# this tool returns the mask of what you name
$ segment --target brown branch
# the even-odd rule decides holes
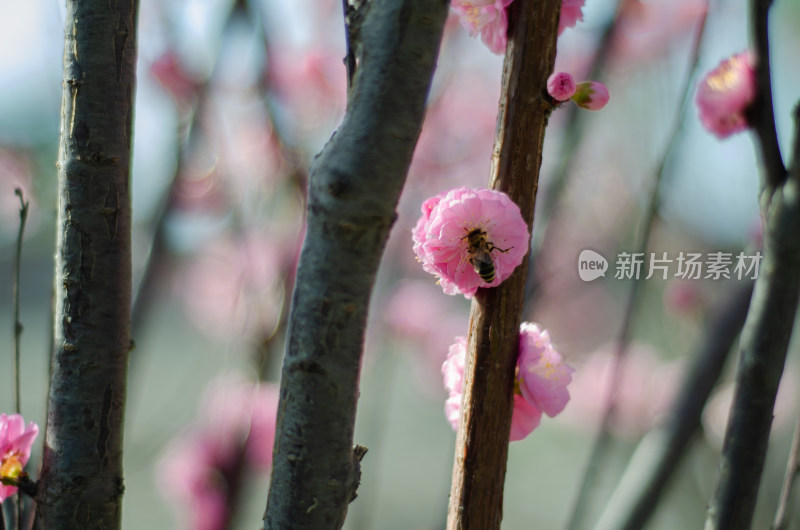
[[[469,351],[465,375],[462,413],[458,431],[447,529],[500,529],[503,493],[510,429],[515,366],[518,352],[519,330],[527,268],[527,257],[509,279],[495,289],[479,289],[473,301],[470,322]],[[545,129],[552,108],[545,90],[546,82],[554,67],[560,2],[514,2],[509,9],[509,43],[507,47],[490,186],[508,194],[519,206],[528,226],[532,225]]]

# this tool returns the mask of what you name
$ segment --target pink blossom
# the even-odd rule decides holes
[[[706,75],[700,83],[696,97],[700,121],[707,130],[721,139],[725,138],[748,127],[747,119],[745,113],[755,96],[754,56],[746,50],[723,61],[713,70]]]
[[[555,349],[546,330],[542,330],[536,323],[522,322],[520,329],[520,350],[518,362],[518,376],[520,384],[520,391],[526,400],[552,418],[563,410],[570,398],[567,386],[571,381],[574,369],[565,364],[562,357]]]
[[[583,16],[582,9],[586,0],[562,0],[559,22],[558,34],[561,35],[565,29],[573,27],[577,24],[578,21],[583,21]]]
[[[564,72],[555,72],[548,78],[547,85],[548,94],[556,100],[562,102],[568,100],[573,96],[576,90],[576,84],[574,78],[571,74]]]
[[[516,441],[524,438],[539,426],[543,412],[552,417],[564,408],[570,397],[565,387],[570,381],[573,370],[562,362],[561,356],[555,352],[546,331],[542,331],[536,324],[523,323],[520,332],[520,356],[518,361],[519,371],[513,402],[510,437],[510,441]],[[460,416],[467,348],[466,338],[461,336],[450,346],[447,358],[442,366],[445,387],[448,391],[449,396],[445,403],[445,414],[453,429],[457,429]],[[544,362],[544,358],[551,359],[550,365]],[[527,381],[523,378],[523,374],[530,374]],[[535,355],[539,361],[530,361]]]
[[[673,401],[682,377],[683,369],[680,363],[667,363],[661,360],[658,353],[646,344],[631,343],[623,361],[619,385],[616,389],[616,406],[611,428],[615,434],[627,438],[637,438],[649,430],[668,409]],[[588,356],[581,367],[573,376],[570,405],[563,415],[564,420],[582,429],[594,429],[606,405],[615,365],[615,345],[607,344]]]
[[[0,416],[0,479],[18,479],[23,472],[23,468],[29,459],[34,440],[38,434],[39,428],[35,423],[31,422],[26,427],[22,416],[18,414],[7,415],[3,412]],[[17,487],[0,483],[0,503],[17,492]]]
[[[456,12],[463,27],[469,31],[471,36],[475,36],[480,32],[482,40],[493,53],[500,54],[505,52],[507,41],[507,32],[508,22],[506,8],[514,0],[452,0],[451,6]]]
[[[515,393],[513,397],[513,405],[510,436],[510,441],[518,441],[524,438],[539,426],[541,421],[542,413],[536,406],[529,402],[521,395]]]
[[[576,91],[571,98],[578,106],[585,109],[594,111],[602,109],[609,102],[609,93],[607,88],[603,83],[595,81],[585,81],[577,84]]]
[[[529,241],[528,227],[522,217],[518,206],[503,193],[495,190],[460,187],[426,200],[422,206],[422,215],[413,231],[414,250],[425,271],[438,276],[444,292],[448,294],[462,293],[466,298],[471,298],[479,287],[495,287],[511,275],[528,251]],[[493,268],[493,278],[487,282],[477,273],[475,264],[484,257],[484,277],[487,269]],[[468,238],[477,231],[484,232],[472,245]]]

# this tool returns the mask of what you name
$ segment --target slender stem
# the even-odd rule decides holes
[[[795,428],[792,444],[787,463],[786,472],[773,526],[773,530],[787,530],[789,521],[791,505],[790,501],[796,477],[800,471],[800,418],[798,418]]]
[[[519,333],[527,271],[527,257],[506,281],[496,288],[478,290],[472,304],[462,407],[457,437],[447,528],[451,530],[477,529],[488,530],[500,528],[502,517],[502,500],[511,423],[515,365],[518,355]],[[509,38],[504,65],[502,90],[489,187],[505,192],[520,207],[523,218],[532,227],[545,130],[552,108],[545,90],[546,82],[554,67],[560,2],[514,2],[509,7]]]
[[[20,319],[19,301],[21,260],[22,246],[24,230],[28,214],[29,203],[24,200],[23,191],[19,188],[15,188],[15,194],[19,197],[20,203],[20,223],[18,231],[16,246],[13,287],[14,327],[14,360],[13,365],[14,407],[17,414],[21,414],[20,365],[20,341],[23,328]]]

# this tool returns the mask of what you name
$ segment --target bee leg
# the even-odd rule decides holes
[[[506,253],[514,247],[510,247],[506,249],[502,249],[498,247],[496,247],[493,243],[489,242],[488,244],[489,248],[489,252],[496,250],[503,253]]]

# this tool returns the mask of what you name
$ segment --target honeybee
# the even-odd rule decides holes
[[[495,250],[505,253],[509,251],[512,247],[505,249],[501,249],[495,246],[492,242],[487,240],[487,234],[483,229],[475,228],[466,234],[462,239],[467,239],[468,245],[468,254],[469,260],[475,271],[485,283],[491,283],[495,277],[495,267],[492,259],[491,252]]]

